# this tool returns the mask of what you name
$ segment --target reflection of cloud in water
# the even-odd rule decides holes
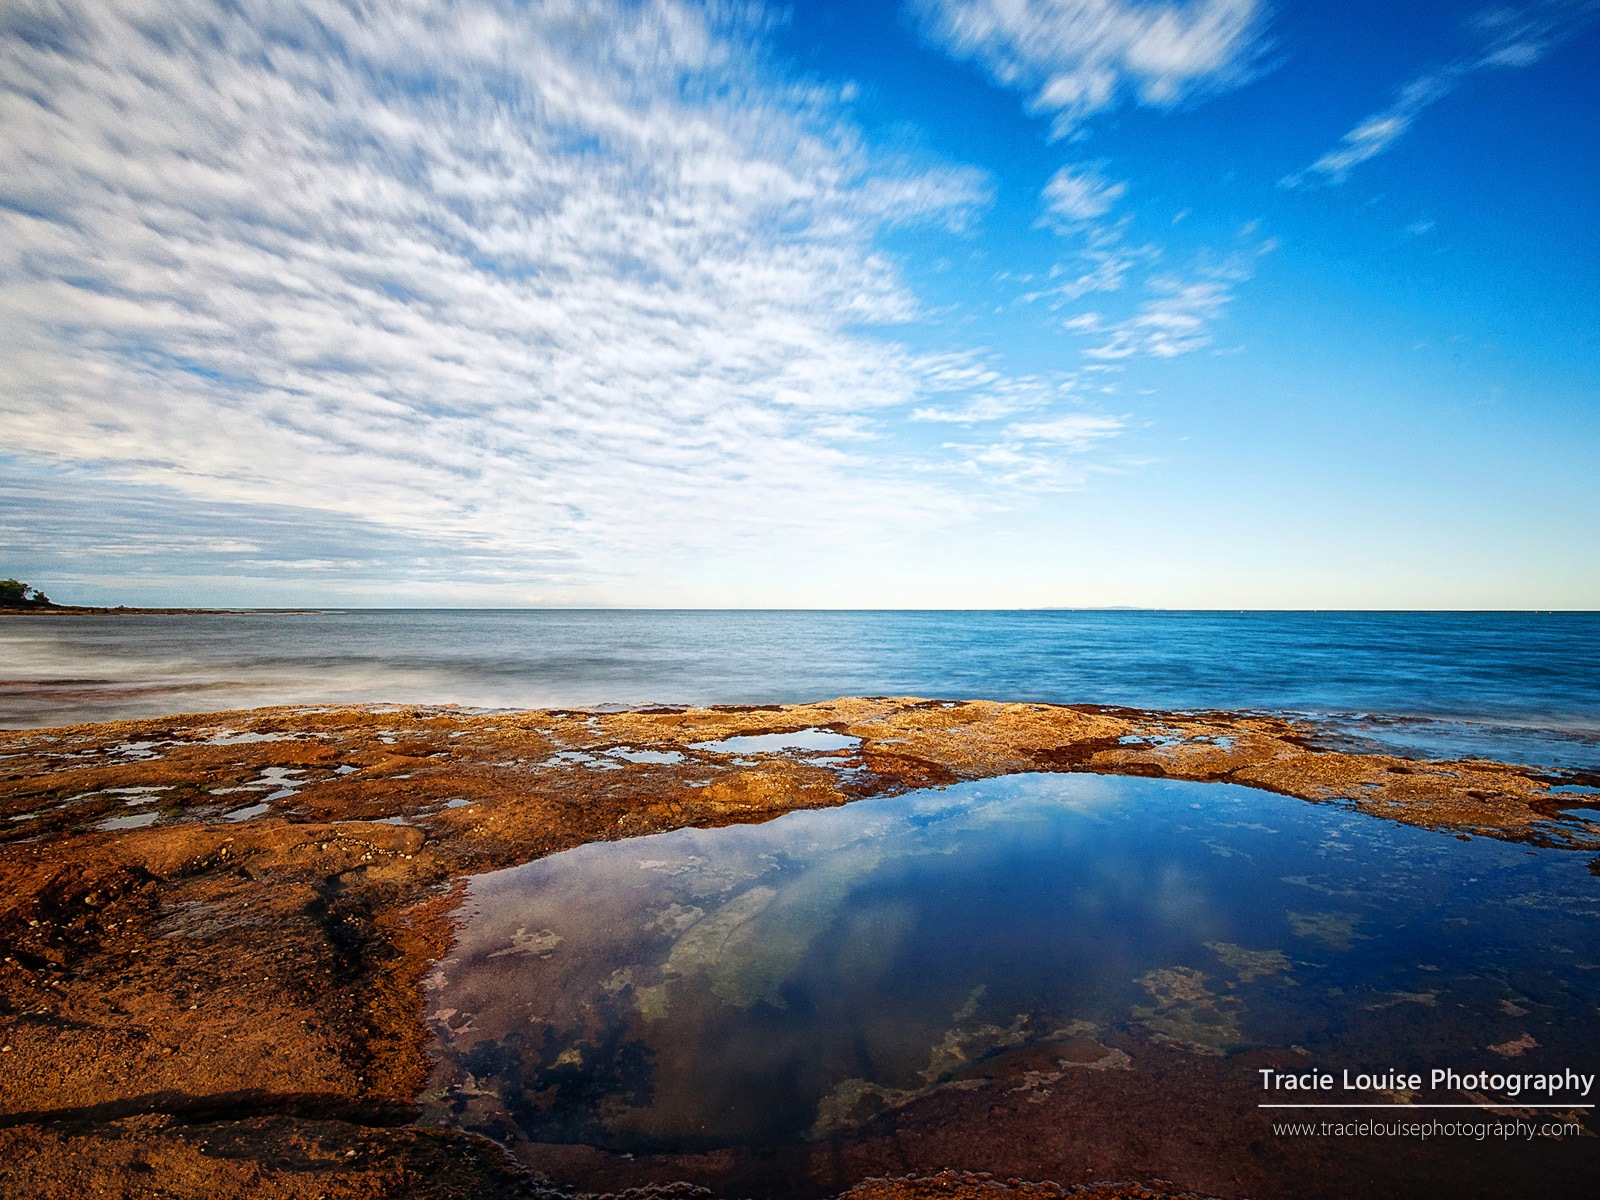
[[[1515,1022],[1498,1003],[1507,995],[1564,996],[1574,1012],[1593,1009],[1574,958],[1537,950],[1588,936],[1574,900],[1593,891],[1582,863],[1478,840],[1466,843],[1236,787],[1076,775],[994,779],[786,816],[762,825],[693,830],[585,847],[473,881],[457,946],[429,987],[439,1051],[437,1118],[493,1133],[520,1125],[528,1137],[631,1147],[777,1141],[841,1127],[948,1087],[1003,1086],[1034,1098],[1075,1065],[1135,1069],[1112,1053],[1117,1037],[1154,1038],[1193,1053],[1216,1054],[1245,1043],[1303,1044],[1337,1021],[1380,1020],[1374,1001],[1423,1012],[1413,939],[1425,938],[1429,959],[1445,965],[1429,1021],[1467,1022],[1473,980],[1499,980],[1478,1007],[1495,1021]],[[1502,930],[1492,947],[1457,923],[1489,912],[1532,925]],[[1521,1028],[1463,1030],[1461,1046],[1507,1045]],[[1309,939],[1342,952],[1321,963],[1291,962]],[[1569,1043],[1543,1033],[1529,1060]],[[1114,1044],[1062,1048],[1087,1033]],[[1330,840],[1350,849],[1323,857]]]

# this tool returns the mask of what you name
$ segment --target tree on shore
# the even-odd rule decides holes
[[[52,603],[46,595],[38,589],[15,579],[0,580],[0,604],[29,604],[48,605]]]

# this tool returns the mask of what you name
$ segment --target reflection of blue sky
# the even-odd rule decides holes
[[[680,832],[578,849],[474,882],[463,927],[430,1005],[456,1032],[449,1054],[508,1038],[539,1062],[568,1048],[582,1056],[619,1029],[651,1048],[653,1108],[602,1109],[613,1132],[692,1129],[726,1111],[758,1130],[766,1120],[809,1126],[820,1098],[869,1091],[906,1096],[1002,1046],[1082,1033],[1160,1037],[1204,1055],[1248,1042],[1305,1045],[1372,1058],[1408,1049],[1361,1042],[1364,1016],[1403,1004],[1424,1006],[1439,1027],[1431,1036],[1465,1056],[1522,1031],[1501,1000],[1540,994],[1553,1014],[1537,1035],[1545,1054],[1569,1053],[1593,1006],[1589,935],[1598,895],[1580,854],[1529,856],[1524,848],[1448,837],[1234,787],[1095,776],[1015,776],[790,815],[759,826]]]
[[[472,906],[484,915],[469,928],[461,947],[468,956],[505,943],[508,929],[546,925],[568,936],[575,921],[625,943],[636,925],[616,910],[642,906],[657,914],[657,925],[678,930],[670,960],[704,971],[761,975],[765,997],[798,967],[810,942],[883,887],[911,889],[897,903],[928,901],[946,877],[1004,878],[1010,856],[1032,865],[1043,846],[1060,856],[1061,869],[1080,883],[1070,907],[1112,927],[1151,919],[1165,928],[1163,937],[1200,941],[1215,934],[1226,908],[1241,903],[1199,833],[1209,830],[1216,841],[1273,835],[1267,826],[1224,821],[1238,797],[1218,801],[1205,788],[1090,776],[1016,776],[820,811],[795,813],[761,826],[681,831],[615,846],[594,845],[478,881]],[[719,919],[714,945],[697,927],[731,904],[738,911],[733,919]],[[687,918],[660,916],[694,910],[705,919],[679,928]],[[927,869],[913,867],[917,859],[950,860]],[[1134,823],[1155,819],[1150,835]]]
[[[849,605],[1595,605],[1597,512],[1583,469],[1595,456],[1595,310],[1593,8],[1581,0],[1534,0],[1475,13],[1450,3],[1269,6],[1256,0],[830,0],[712,10],[680,0],[405,3],[361,10],[268,1],[20,2],[0,16],[0,347],[5,361],[0,517],[7,568],[72,601]]]
[[[1023,775],[814,812],[797,812],[761,826],[681,831],[613,846],[591,845],[512,871],[486,876],[473,886],[472,907],[483,914],[464,934],[459,956],[488,953],[508,940],[510,930],[548,926],[565,937],[627,938],[636,924],[616,912],[618,904],[648,908],[659,928],[677,928],[692,909],[702,915],[679,930],[667,959],[669,973],[703,972],[722,998],[779,1003],[780,986],[797,971],[814,939],[842,922],[882,871],[895,880],[918,858],[957,859],[963,865],[935,867],[938,878],[954,870],[1003,873],[1007,848],[1042,841],[1060,848],[1065,866],[1085,879],[1085,894],[1074,901],[1115,922],[1119,911],[1146,910],[1165,923],[1208,935],[1215,921],[1195,869],[1174,857],[1152,865],[1127,857],[1125,819],[1109,824],[1114,809],[1126,819],[1129,791],[1149,788],[1112,777]],[[899,949],[879,932],[877,949],[891,962]],[[895,904],[918,903],[914,890]]]

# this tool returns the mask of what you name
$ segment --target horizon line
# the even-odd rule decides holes
[[[595,605],[417,605],[312,603],[292,606],[212,605],[155,605],[57,604],[46,608],[0,608],[0,615],[191,615],[259,614],[264,615],[320,615],[341,612],[505,612],[773,613],[1044,613],[1067,612],[1096,613],[1133,612],[1139,613],[1419,615],[1598,615],[1600,608],[1560,607],[1336,607],[1093,605],[977,606],[895,606]]]

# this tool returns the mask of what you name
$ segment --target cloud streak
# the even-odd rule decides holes
[[[1131,95],[1139,104],[1167,108],[1191,97],[1239,85],[1250,77],[1264,49],[1264,7],[1255,0],[1190,0],[1186,3],[1131,3],[1120,0],[922,0],[916,7],[927,37],[955,58],[976,61],[997,84],[1026,94],[1033,112],[1051,116],[1056,138],[1074,133],[1088,117],[1114,108]],[[1017,297],[1022,304],[1041,302],[1058,311],[1092,294],[1122,292],[1136,267],[1151,265],[1165,253],[1154,241],[1131,245],[1123,239],[1134,218],[1112,215],[1129,185],[1103,175],[1104,163],[1079,163],[1061,165],[1042,188],[1039,226],[1079,243],[1066,260],[1054,263],[1046,278]],[[1172,358],[1211,344],[1211,327],[1233,299],[1233,285],[1251,272],[1227,268],[1184,280],[1169,272],[1144,280],[1144,300],[1121,318],[1083,311],[1059,323],[1066,333],[1099,337],[1083,354],[1088,371],[1115,370],[1133,357]],[[1032,455],[1001,444],[984,452],[1017,478]],[[1050,423],[1020,423],[1009,427],[1014,436],[1034,437]],[[1096,425],[1094,437],[1062,439],[1062,444],[1086,445],[1115,427]],[[940,419],[962,420],[969,408]],[[1059,428],[1078,428],[1075,418]]]
[[[1076,491],[1084,486],[1093,468],[1082,455],[1099,444],[1120,435],[1127,425],[1126,418],[1100,413],[1068,412],[1044,420],[1009,423],[985,441],[949,444],[965,456],[962,468],[974,476],[999,476],[1014,488],[1043,492]]]
[[[486,580],[597,588],[715,547],[782,535],[819,544],[889,525],[928,526],[963,518],[974,502],[927,471],[859,452],[884,420],[952,389],[938,358],[911,353],[892,334],[921,310],[875,239],[899,223],[960,229],[988,202],[985,176],[957,165],[884,161],[839,112],[836,92],[785,81],[766,63],[761,16],[662,0],[622,6],[596,0],[308,5],[282,0],[90,3],[17,0],[0,22],[0,353],[8,452],[186,496],[194,505],[284,507],[452,550]]]
[[[1085,313],[1066,323],[1071,332],[1102,337],[1102,341],[1085,352],[1088,358],[1102,362],[1118,362],[1141,354],[1157,358],[1173,358],[1202,348],[1211,342],[1210,327],[1232,300],[1232,290],[1227,283],[1215,279],[1185,280],[1163,276],[1151,281],[1152,296],[1141,304],[1137,312],[1120,321],[1107,322],[1097,313]]]
[[[1195,95],[1235,86],[1248,78],[1261,50],[1261,7],[1256,0],[1192,0],[1170,3],[1137,3],[1124,0],[918,0],[916,8],[928,38],[955,57],[976,62],[999,84],[1027,94],[1032,110],[1053,116],[1056,136],[1066,136],[1088,116],[1114,108],[1130,95],[1140,104],[1167,108]]]
[[[1258,223],[1251,221],[1237,231],[1233,251],[1221,260],[1197,260],[1184,275],[1170,272],[1146,279],[1146,297],[1134,311],[1118,319],[1093,311],[1084,311],[1062,322],[1065,332],[1096,340],[1083,354],[1092,369],[1111,370],[1136,357],[1172,359],[1201,350],[1214,342],[1213,330],[1233,302],[1237,286],[1253,277],[1259,260],[1277,249],[1277,239],[1260,236]]]
[[[1106,180],[1095,168],[1080,165],[1062,167],[1055,172],[1042,191],[1046,212],[1046,221],[1059,228],[1094,221],[1106,215],[1126,190],[1125,182]]]
[[[1424,110],[1450,95],[1474,75],[1488,70],[1530,67],[1593,21],[1600,7],[1591,0],[1550,0],[1520,9],[1493,9],[1474,20],[1472,28],[1478,44],[1469,52],[1402,85],[1389,106],[1360,120],[1330,149],[1308,167],[1283,178],[1280,185],[1290,189],[1343,183],[1354,168],[1387,151],[1406,133]]]

